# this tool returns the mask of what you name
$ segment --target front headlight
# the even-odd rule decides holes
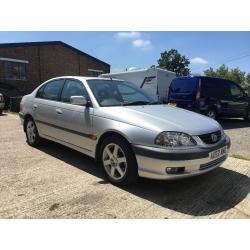
[[[155,140],[155,144],[162,146],[169,147],[176,147],[191,146],[195,146],[196,144],[195,140],[189,135],[185,133],[180,132],[166,131],[167,132],[163,132],[158,135]]]

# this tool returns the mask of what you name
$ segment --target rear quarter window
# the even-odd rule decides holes
[[[46,85],[45,83],[42,87],[41,86],[37,92],[36,97],[39,98],[43,98],[43,92]]]

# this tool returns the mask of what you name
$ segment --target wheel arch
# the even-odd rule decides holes
[[[216,111],[215,112],[217,116],[218,115],[220,114],[220,108],[217,104],[213,104],[209,106],[208,107],[206,113],[210,110]]]
[[[27,113],[29,114],[25,114],[24,116],[24,120],[23,127],[24,132],[26,132],[26,125],[29,118],[33,119],[34,120],[31,114]]]
[[[211,109],[216,111],[218,114],[219,107],[215,104],[213,104],[209,106],[208,109],[209,111]]]
[[[100,136],[96,145],[95,154],[95,158],[96,162],[98,160],[98,156],[100,148],[101,145],[104,140],[105,139],[110,136],[116,136],[124,140],[128,143],[128,146],[129,144],[132,151],[133,151],[131,144],[131,141],[126,137],[128,136],[126,136],[119,131],[110,130],[105,132]]]

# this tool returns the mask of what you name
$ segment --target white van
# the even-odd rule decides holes
[[[160,102],[166,102],[167,100],[168,94],[168,90],[171,82],[176,76],[177,75],[173,72],[169,71],[155,67],[151,68],[143,69],[140,69],[115,73],[102,74],[100,77],[110,78],[114,78],[123,80],[131,82],[143,89],[151,96],[155,98]]]

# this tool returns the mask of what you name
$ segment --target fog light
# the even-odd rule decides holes
[[[185,167],[167,167],[166,169],[166,173],[169,174],[179,174],[184,172],[185,171]]]

